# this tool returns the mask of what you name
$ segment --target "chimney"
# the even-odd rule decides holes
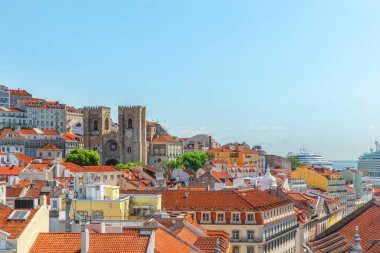
[[[216,240],[216,242],[215,253],[221,253],[222,252],[220,248],[220,241],[218,237]]]
[[[46,206],[47,204],[47,199],[46,195],[42,195],[40,198],[40,206]]]
[[[87,253],[89,249],[89,230],[87,229],[83,226],[82,228],[81,237],[81,253]]]
[[[189,196],[189,190],[186,190],[184,194],[185,194],[185,198],[188,198]]]

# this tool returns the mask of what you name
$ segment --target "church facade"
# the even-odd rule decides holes
[[[101,160],[101,164],[114,165],[119,163],[138,162],[138,161],[147,163],[146,117],[146,108],[142,106],[118,106],[118,129],[111,127],[112,122],[111,117],[111,111],[110,107],[100,106],[98,107],[84,107],[83,110],[84,132],[84,148],[99,152]]]

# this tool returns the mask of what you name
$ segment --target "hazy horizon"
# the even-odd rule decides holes
[[[235,141],[261,145],[270,153],[284,155],[304,147],[307,151],[321,155],[331,160],[354,160],[374,146],[374,141],[379,138],[380,119],[378,97],[380,93],[379,81],[380,51],[380,1],[286,1],[193,1],[189,2],[169,1],[109,1],[0,1],[0,29],[2,36],[0,43],[0,83],[13,88],[27,89],[36,97],[59,101],[74,106],[107,105],[113,109],[113,120],[117,121],[116,115],[117,105],[147,105],[148,120],[158,120],[173,136],[186,137],[199,133],[211,134],[221,144]]]

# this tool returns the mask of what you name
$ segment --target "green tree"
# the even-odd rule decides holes
[[[190,169],[195,172],[204,165],[204,164],[208,159],[209,158],[208,155],[202,152],[187,152],[181,155],[177,160],[180,165],[185,168]]]
[[[182,169],[183,167],[183,166],[179,161],[178,159],[174,159],[174,160],[167,161],[163,160],[160,163],[160,167],[164,169],[165,172],[165,176],[167,176],[167,179],[171,180],[171,174],[173,170],[178,169]]]
[[[295,170],[299,167],[303,165],[305,165],[301,162],[300,161],[298,157],[289,157],[288,160],[289,161],[291,162],[291,170]]]
[[[116,168],[121,169],[131,169],[129,168],[140,166],[145,164],[142,162],[129,162],[126,164],[118,164],[117,163]]]
[[[100,157],[98,153],[98,152],[90,150],[80,149],[74,149],[67,155],[65,161],[74,163],[80,166],[96,166],[100,164]]]

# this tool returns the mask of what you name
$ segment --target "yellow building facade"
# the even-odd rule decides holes
[[[212,149],[207,152],[211,159],[212,160],[219,160],[223,161],[227,163],[227,165],[236,166],[234,165],[243,166],[258,166],[259,162],[259,155],[256,151],[242,147],[237,147],[237,149],[235,150],[227,148],[220,148]]]
[[[86,186],[86,196],[81,198],[76,198],[72,200],[70,211],[70,216],[71,220],[76,220],[80,218],[87,220],[120,220],[137,219],[137,216],[146,212],[157,212],[161,211],[161,194],[124,195],[120,195],[119,188],[118,186],[110,186],[102,184],[91,184]]]
[[[306,183],[309,187],[316,188],[320,189],[324,191],[327,191],[328,183],[328,179],[324,176],[320,174],[306,166],[302,166],[291,172],[292,177],[296,179],[304,179]]]

